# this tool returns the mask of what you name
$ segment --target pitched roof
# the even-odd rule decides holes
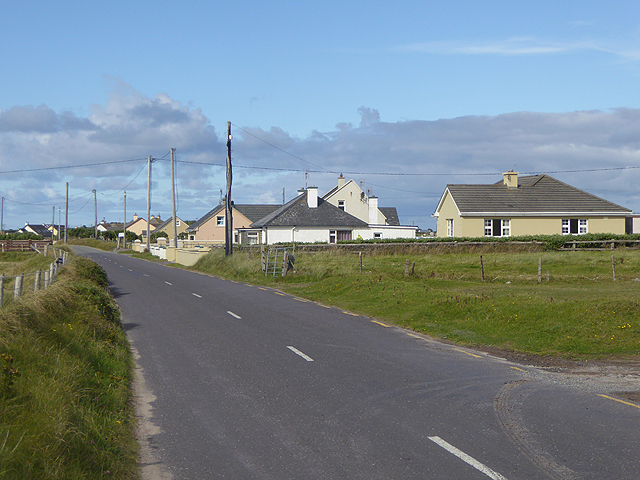
[[[380,212],[385,216],[387,225],[398,226],[400,225],[399,218],[395,207],[379,207]]]
[[[250,225],[254,228],[286,226],[349,227],[366,227],[367,223],[347,213],[319,197],[317,208],[310,208],[307,203],[308,190],[303,194],[298,196],[263,218]]]
[[[450,193],[461,215],[476,215],[498,213],[514,215],[541,214],[592,214],[625,215],[630,214],[631,210],[618,205],[559,181],[547,175],[535,175],[518,177],[518,188],[509,188],[500,181],[494,184],[448,184],[446,190]],[[438,211],[444,199],[444,194],[438,206]]]
[[[234,204],[232,208],[246,217],[249,221],[254,222],[262,218],[271,213],[275,210],[281,207],[281,205],[261,204],[256,205],[248,204]],[[221,212],[224,212],[225,206],[221,204],[208,212],[202,217],[191,225],[189,227],[186,231],[192,231],[196,230],[214,216]]]

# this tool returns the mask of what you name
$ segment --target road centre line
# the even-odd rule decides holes
[[[192,295],[198,298],[202,298],[202,296],[195,293],[192,293]]]
[[[464,353],[470,356],[477,358],[482,358],[482,356],[476,355],[458,348],[453,348],[453,350]]]
[[[172,286],[172,283],[171,283],[167,281],[165,281],[166,284]]]
[[[478,470],[493,480],[508,480],[504,476],[492,470],[488,467],[455,447],[437,436],[430,436],[429,439],[457,457]]]
[[[598,394],[598,396],[612,400],[626,405],[631,406],[638,408],[640,408],[640,405],[639,405],[629,402],[624,401],[604,394]]]
[[[313,362],[314,360],[310,357],[305,354],[294,347],[292,346],[287,346],[287,348],[304,359],[308,362]]]
[[[242,318],[238,315],[230,311],[227,311],[227,313],[237,319],[241,319]]]

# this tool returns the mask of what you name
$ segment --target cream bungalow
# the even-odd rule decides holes
[[[517,172],[510,171],[503,174],[503,180],[493,184],[449,184],[446,188],[433,215],[437,220],[437,237],[474,237],[489,236],[496,237],[509,236],[602,233],[625,234],[625,218],[631,214],[630,210],[559,181],[547,175],[519,176]]]

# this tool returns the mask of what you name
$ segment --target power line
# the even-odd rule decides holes
[[[121,163],[132,162],[146,159],[126,159],[128,160],[111,161],[85,164],[62,166],[48,167],[25,169],[1,171],[0,170],[0,174],[16,173],[20,173],[51,170],[66,169],[88,167],[103,165],[117,164]]]

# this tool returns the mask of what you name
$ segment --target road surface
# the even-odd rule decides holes
[[[553,480],[592,479],[640,479],[640,408],[618,392],[640,390],[639,375],[565,375],[515,363],[472,350],[444,344],[370,318],[304,300],[272,289],[229,281],[108,252],[74,246],[75,251],[105,267],[136,357],[144,477],[150,479],[386,479]]]

